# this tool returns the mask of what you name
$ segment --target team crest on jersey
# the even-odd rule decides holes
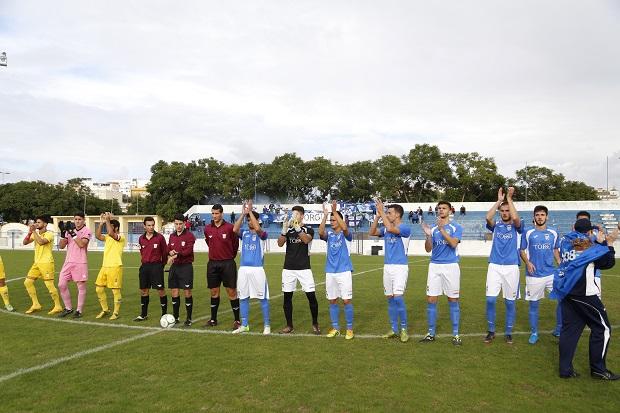
[[[158,244],[154,244],[153,248],[155,249],[158,248]]]
[[[256,235],[253,235],[251,238],[252,241],[256,241],[257,238]]]
[[[185,245],[185,241],[182,241],[181,244],[182,247],[186,246]]]
[[[226,239],[227,234],[222,234],[223,239]]]
[[[545,235],[544,237],[546,241],[550,240],[550,236],[549,234],[545,234]]]
[[[507,230],[511,231],[510,230],[512,229],[512,225],[506,225]]]

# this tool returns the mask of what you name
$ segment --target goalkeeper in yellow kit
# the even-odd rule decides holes
[[[96,230],[96,238],[101,241],[105,242],[102,267],[98,275],[95,283],[96,287],[96,293],[101,306],[101,312],[95,317],[99,319],[110,315],[105,289],[106,287],[112,290],[114,302],[114,306],[112,314],[108,319],[113,320],[119,318],[121,299],[121,292],[123,276],[122,255],[126,240],[119,232],[120,224],[118,220],[112,219],[112,214],[109,212],[101,213],[99,225]],[[102,229],[105,224],[107,234],[102,234]]]
[[[23,241],[23,246],[34,242],[34,262],[27,274],[24,284],[28,294],[32,301],[32,305],[25,313],[30,314],[41,310],[42,307],[38,299],[36,290],[34,283],[38,278],[42,278],[51,296],[54,303],[54,307],[47,314],[56,314],[62,312],[62,308],[58,292],[54,284],[54,260],[52,252],[54,239],[54,235],[51,231],[47,231],[47,226],[50,220],[48,215],[36,216],[35,222],[29,226],[29,231]]]
[[[6,285],[6,278],[3,261],[0,256],[0,295],[4,303],[6,310],[11,312],[15,310],[10,303],[8,291],[8,287]]]

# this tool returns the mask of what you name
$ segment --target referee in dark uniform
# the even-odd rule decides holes
[[[193,266],[194,256],[193,249],[195,242],[195,237],[190,231],[185,228],[185,218],[181,213],[174,216],[174,225],[175,231],[169,236],[168,249],[169,262],[172,261],[168,279],[168,286],[171,291],[173,310],[173,314],[178,324],[180,305],[179,288],[184,290],[186,310],[186,320],[184,325],[189,328],[192,324],[193,299],[192,294],[194,274],[193,273]]]
[[[211,292],[211,318],[204,327],[212,327],[218,324],[217,317],[220,300],[220,290],[222,283],[226,289],[234,315],[233,331],[241,326],[239,307],[239,299],[237,295],[237,268],[235,259],[239,246],[239,240],[233,225],[223,219],[223,207],[219,203],[212,206],[212,222],[204,227],[205,240],[208,246],[207,285]]]
[[[138,242],[140,247],[141,261],[141,265],[139,271],[139,286],[141,294],[141,314],[133,320],[139,322],[148,319],[149,292],[150,288],[157,289],[159,294],[162,315],[167,314],[167,297],[164,286],[164,267],[167,261],[168,254],[166,241],[163,235],[155,231],[155,222],[154,218],[149,216],[144,218],[143,224],[145,232],[139,238]]]

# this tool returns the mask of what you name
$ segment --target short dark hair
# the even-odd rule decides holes
[[[439,202],[438,200],[437,206],[442,205],[447,205],[449,209],[452,209],[452,206],[450,202],[444,200],[440,200]]]
[[[547,216],[548,214],[548,208],[546,206],[542,205],[537,205],[534,209],[534,214],[541,211],[544,211]]]
[[[85,219],[85,214],[83,212],[79,211],[73,214],[74,217],[78,216],[84,219]]]
[[[509,205],[508,201],[502,201],[500,205],[500,208],[504,206]]]
[[[336,211],[335,214],[339,215],[342,220],[343,218],[343,216],[341,212],[340,211]],[[332,215],[334,214],[333,212]]]
[[[184,215],[179,213],[180,214],[175,214],[173,218],[174,221],[179,220],[179,221],[183,221],[183,222],[185,221],[185,217]]]
[[[399,215],[402,218],[404,214],[404,210],[402,206],[398,204],[391,204],[386,206],[389,210],[390,208],[395,210]]]
[[[292,207],[292,211],[297,211],[301,213],[302,214],[306,213],[305,212],[305,209],[301,206],[299,205],[297,205]]]
[[[44,215],[39,215],[35,217],[35,221],[38,220],[40,220],[46,223],[47,224],[49,224],[50,220],[51,217],[48,215],[42,214]]]
[[[143,223],[144,224],[146,224],[148,222],[155,222],[155,219],[153,217],[149,216],[148,216],[144,218]]]
[[[111,221],[110,219],[110,223],[114,229],[119,229],[120,227],[120,222],[117,220],[116,219],[112,219]]]
[[[583,211],[579,211],[576,215],[576,219],[579,219],[579,217],[587,217],[588,221],[589,220],[591,219],[591,215],[588,211],[582,210]]]
[[[223,213],[223,206],[220,204],[215,204],[212,206],[212,210],[216,210],[222,213]]]
[[[254,218],[258,220],[259,218],[259,214],[255,211],[251,211],[251,212],[254,217]]]

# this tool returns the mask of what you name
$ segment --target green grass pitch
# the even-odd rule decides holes
[[[387,309],[382,287],[382,256],[353,256],[354,276],[355,340],[310,336],[310,316],[305,295],[299,291],[294,295],[294,318],[297,335],[280,337],[277,332],[284,324],[280,286],[281,254],[266,255],[265,264],[271,295],[272,336],[229,334],[233,319],[227,299],[222,301],[216,335],[202,327],[209,315],[209,294],[205,281],[206,254],[195,254],[194,325],[190,328],[158,329],[159,303],[155,292],[151,292],[150,319],[143,323],[132,323],[140,308],[137,277],[138,253],[126,253],[121,318],[115,321],[94,319],[100,308],[93,287],[103,254],[96,252],[89,253],[90,281],[83,319],[66,322],[39,312],[36,317],[23,315],[30,302],[22,282],[32,260],[32,251],[0,251],[5,264],[10,296],[17,313],[0,312],[0,412],[96,412],[301,411],[478,411],[485,409],[504,411],[619,411],[620,384],[590,380],[587,356],[587,330],[581,340],[574,365],[583,376],[572,381],[557,378],[557,340],[549,334],[554,325],[555,302],[547,299],[541,302],[540,341],[534,346],[528,344],[527,302],[518,301],[515,343],[509,346],[503,342],[504,308],[500,298],[497,313],[498,338],[490,346],[481,342],[486,329],[484,289],[486,273],[486,258],[463,258],[461,264],[461,330],[464,346],[454,347],[450,342],[450,324],[446,297],[439,302],[438,341],[428,344],[417,343],[426,330],[425,286],[428,258],[410,256],[410,273],[406,298],[412,340],[406,344],[378,337],[388,330]],[[613,326],[620,325],[620,272],[615,268],[603,273],[603,297]],[[313,255],[312,260],[319,302],[319,321],[325,333],[329,327],[328,305],[324,292],[324,255]],[[620,345],[613,336],[607,359],[610,370],[620,370]],[[251,304],[250,332],[262,333],[262,318],[259,305]],[[52,302],[41,280],[37,282],[38,296],[46,311]],[[56,274],[64,260],[64,253],[56,253]],[[72,296],[75,303],[76,291],[72,284]]]

